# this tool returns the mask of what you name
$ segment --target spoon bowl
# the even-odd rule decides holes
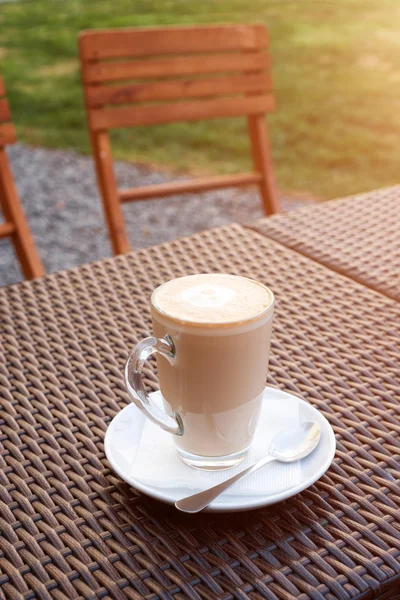
[[[280,462],[293,462],[305,457],[315,449],[319,441],[321,433],[321,427],[315,422],[308,421],[284,430],[277,434],[273,439],[270,446],[269,453],[273,457]]]

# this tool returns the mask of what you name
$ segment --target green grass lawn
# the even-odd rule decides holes
[[[317,198],[330,198],[397,183],[400,176],[400,0],[228,0],[192,2],[185,0],[36,0],[24,2],[0,4],[0,71],[5,79],[20,141],[52,148],[70,148],[86,153],[90,152],[86,129],[78,65],[76,37],[79,31],[86,28],[229,22],[261,22],[269,27],[277,110],[269,119],[275,166],[279,187],[285,191],[310,194]],[[194,173],[235,171],[249,166],[246,130],[243,118],[203,123],[184,123],[165,126],[140,128],[117,132],[114,136],[114,152],[116,157]]]

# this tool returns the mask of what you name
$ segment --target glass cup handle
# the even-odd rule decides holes
[[[142,372],[145,361],[153,354],[158,353],[163,356],[173,365],[175,361],[175,346],[171,337],[167,335],[163,338],[148,337],[144,339],[136,345],[129,357],[125,367],[125,382],[130,398],[143,413],[152,421],[168,432],[177,435],[183,435],[183,423],[180,415],[176,412],[171,416],[168,415],[155,404],[150,398],[146,390],[144,385]]]

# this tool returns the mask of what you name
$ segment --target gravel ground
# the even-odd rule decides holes
[[[78,155],[74,152],[31,148],[17,144],[9,148],[9,155],[13,172],[34,238],[47,272],[53,272],[110,256],[111,252],[104,221],[91,158]],[[200,194],[180,196],[149,201],[124,204],[124,211],[133,249],[152,245],[232,222],[249,222],[262,216],[258,194],[252,189],[227,189]],[[129,163],[117,162],[115,168],[119,188],[158,183],[177,178]],[[9,240],[4,238],[0,243],[0,285],[6,285],[22,280],[19,267]],[[304,204],[306,200],[286,197],[282,199],[284,209],[290,210]]]

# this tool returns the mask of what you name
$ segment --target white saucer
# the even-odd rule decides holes
[[[321,426],[321,439],[314,453],[299,462],[300,471],[296,484],[291,487],[284,486],[280,489],[275,486],[273,493],[251,494],[235,493],[235,488],[223,494],[208,507],[207,512],[233,512],[254,509],[273,504],[289,498],[302,491],[314,483],[324,474],[331,464],[335,454],[336,444],[334,433],[327,419],[313,406],[295,396],[276,389],[267,387],[264,392],[262,412],[266,411],[273,405],[275,413],[278,406],[282,414],[292,409],[298,411],[299,421],[316,421]],[[145,423],[145,417],[133,403],[127,406],[114,417],[106,432],[104,444],[107,458],[115,472],[131,486],[156,499],[172,505],[178,500],[195,492],[191,486],[170,487],[150,485],[137,478],[135,472],[144,466],[137,463],[138,452]],[[267,466],[257,472],[268,481],[267,469],[272,467]],[[189,476],[195,478],[199,471],[187,467]],[[224,479],[235,473],[231,468],[224,472]],[[268,433],[274,435],[280,430]],[[267,455],[268,445],[264,450]]]

